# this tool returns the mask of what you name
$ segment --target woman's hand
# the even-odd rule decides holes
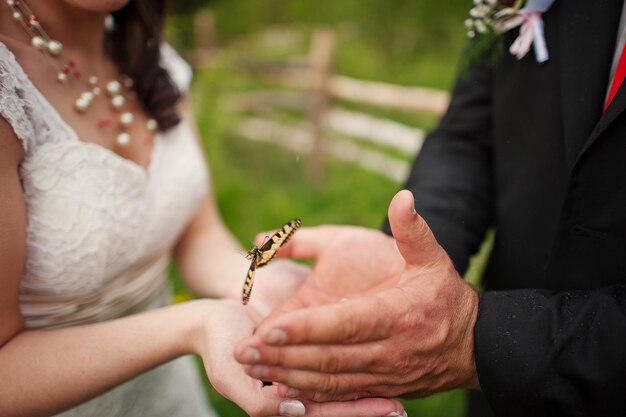
[[[252,334],[256,325],[255,318],[259,313],[251,308],[232,301],[211,301],[209,309],[205,311],[201,337],[197,341],[197,352],[201,355],[209,379],[216,390],[237,404],[249,415],[253,417],[276,416],[301,416],[314,417],[318,416],[353,417],[357,415],[367,417],[376,417],[389,415],[396,416],[404,415],[402,405],[398,401],[378,398],[363,399],[355,402],[327,403],[319,403],[286,399],[279,396],[277,386],[273,385],[264,385],[260,380],[249,377],[244,371],[241,365],[234,360],[234,347],[242,339]]]
[[[297,290],[305,281],[310,272],[309,268],[303,265],[290,260],[280,259],[275,259],[265,266],[257,269],[256,271],[252,295],[245,309],[256,318],[254,320],[260,320],[266,317],[279,305],[292,298]]]

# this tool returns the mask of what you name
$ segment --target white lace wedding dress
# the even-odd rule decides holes
[[[81,141],[27,77],[11,52],[0,42],[0,114],[11,124],[26,153],[20,171],[28,215],[26,264],[21,282],[20,305],[28,328],[48,328],[90,323],[162,306],[168,299],[166,277],[170,252],[178,237],[208,189],[207,173],[204,159],[190,128],[185,122],[156,136],[149,166],[145,169],[101,146]],[[80,406],[58,415],[65,417],[139,417],[206,417],[215,415],[207,405],[197,368],[192,357],[183,357],[144,374]],[[188,88],[191,72],[187,64],[168,46],[164,44],[162,62],[182,91]]]

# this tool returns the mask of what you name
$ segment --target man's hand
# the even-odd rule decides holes
[[[257,277],[254,290],[256,293],[249,305],[262,312],[268,312],[265,299],[280,300],[279,308],[273,305],[272,315],[280,314],[290,310],[321,304],[336,302],[356,295],[370,293],[392,285],[404,266],[404,261],[398,250],[394,239],[378,230],[347,226],[320,226],[308,228],[302,228],[293,235],[288,243],[280,249],[278,256],[282,258],[307,259],[318,260],[311,269],[284,259],[275,260],[266,266],[257,270]],[[261,245],[272,232],[264,232],[257,235],[256,239],[257,245]]]
[[[394,239],[377,230],[346,226],[321,226],[301,229],[281,251],[279,256],[300,259],[312,259],[316,261],[309,275],[301,287],[273,313],[276,314],[299,308],[338,302],[353,297],[376,292],[396,284],[403,267],[404,262],[396,246]]]
[[[473,332],[478,306],[478,295],[459,276],[445,252],[437,243],[425,222],[415,213],[412,194],[406,190],[394,196],[389,209],[389,216],[396,243],[379,232],[356,228],[342,227],[301,230],[285,248],[291,256],[313,258],[316,262],[312,274],[292,299],[284,304],[258,328],[255,335],[244,340],[236,349],[236,359],[245,365],[246,372],[252,377],[282,383],[280,394],[319,401],[352,399],[363,397],[393,397],[401,395],[426,395],[455,387],[478,387],[473,354]]]

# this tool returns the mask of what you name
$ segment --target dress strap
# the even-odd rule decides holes
[[[4,44],[0,42],[0,115],[11,125],[25,152],[27,152],[29,143],[35,135],[35,131],[32,117],[32,105],[29,101],[28,94],[24,91],[25,86],[31,85],[22,69],[17,62],[14,55]]]

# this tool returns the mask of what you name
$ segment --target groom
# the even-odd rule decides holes
[[[626,87],[617,88],[626,69],[626,58],[620,59],[625,36],[626,11],[622,0],[557,0],[543,16],[550,60],[539,65],[531,53],[519,61],[505,52],[497,62],[477,63],[458,79],[449,109],[438,128],[429,136],[405,186],[413,192],[417,214],[412,214],[413,198],[404,190],[392,200],[389,216],[395,242],[375,231],[344,227],[323,227],[299,231],[286,248],[286,255],[317,260],[310,280],[290,302],[258,328],[256,335],[241,343],[236,355],[251,376],[284,383],[284,395],[321,400],[372,396],[423,395],[456,387],[480,389],[470,397],[472,415],[517,416],[626,415],[626,407],[626,139]],[[496,229],[494,246],[484,279],[485,291],[479,296],[459,278],[490,226]],[[518,35],[510,31],[504,39],[507,48]]]

